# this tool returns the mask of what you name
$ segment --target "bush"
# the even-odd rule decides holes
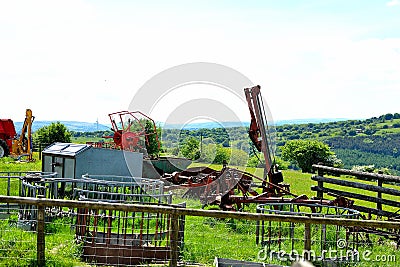
[[[303,172],[312,172],[312,164],[322,163],[328,165],[332,159],[333,153],[328,145],[320,141],[314,140],[290,140],[281,148],[282,152],[282,158],[289,161],[293,161],[295,163],[301,168]]]
[[[181,148],[179,153],[181,153],[181,155],[187,158],[192,160],[196,160],[200,158],[199,142],[196,138],[192,137],[190,137],[186,139]]]

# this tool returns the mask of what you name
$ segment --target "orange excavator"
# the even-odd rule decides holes
[[[34,120],[34,116],[32,116],[32,112],[30,109],[26,109],[26,114],[23,126],[22,125],[21,133],[17,134],[15,129],[14,122],[10,119],[0,119],[0,158],[2,157],[11,156],[19,160],[23,157],[27,157],[28,162],[33,160],[32,153],[32,124]]]

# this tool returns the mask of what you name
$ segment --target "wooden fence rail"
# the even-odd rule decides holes
[[[318,175],[314,175],[311,179],[318,182],[318,185],[311,187],[312,190],[317,192],[317,197],[323,200],[324,193],[342,196],[349,198],[367,201],[376,204],[376,208],[370,208],[353,204],[352,208],[364,212],[380,216],[393,217],[396,215],[400,215],[383,209],[382,205],[392,206],[390,207],[400,208],[400,202],[389,199],[382,198],[382,194],[385,194],[393,196],[400,196],[400,191],[393,188],[383,187],[384,184],[395,183],[400,183],[400,177],[396,176],[372,173],[362,172],[336,168],[319,165],[313,165],[313,169],[317,171]],[[328,184],[338,185],[344,187],[361,189],[370,192],[375,192],[377,197],[362,194],[354,193],[345,189],[342,190],[329,188],[323,185]],[[338,177],[342,175],[355,177],[355,179],[376,181],[378,185],[365,184],[367,183],[349,181],[342,178],[332,178],[324,177],[325,174],[330,174]]]
[[[6,203],[25,204],[38,206],[53,207],[82,208],[105,210],[117,210],[131,212],[143,212],[169,214],[203,217],[209,217],[225,219],[239,219],[255,221],[268,221],[317,224],[322,225],[320,224],[347,226],[374,227],[392,229],[400,229],[400,222],[369,220],[363,220],[321,217],[312,217],[314,218],[293,215],[289,216],[276,214],[266,214],[242,212],[234,212],[214,210],[205,210],[154,205],[131,204],[83,201],[52,199],[47,199],[7,196],[0,196],[0,203]]]

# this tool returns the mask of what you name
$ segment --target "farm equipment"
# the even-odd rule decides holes
[[[146,154],[144,156],[155,157],[160,147],[160,143],[158,139],[156,126],[154,120],[139,111],[121,111],[109,114],[112,127],[113,135],[109,136],[104,136],[104,138],[112,139],[112,142],[89,142],[90,145],[97,147],[117,149],[134,152],[140,152]]]
[[[258,151],[263,153],[265,161],[263,183],[263,192],[268,194],[270,196],[276,196],[282,194],[277,188],[284,186],[289,190],[289,185],[282,185],[283,179],[282,172],[278,170],[278,166],[273,159],[272,139],[272,135],[270,131],[270,128],[267,123],[267,118],[264,104],[263,103],[259,85],[253,87],[244,89],[251,117],[251,121],[249,129],[249,137]],[[268,184],[267,181],[267,176],[268,178]]]
[[[273,198],[281,198],[285,195],[290,195],[298,197],[290,192],[290,188],[288,184],[283,184],[283,175],[273,160],[271,144],[271,138],[260,91],[260,86],[244,89],[251,117],[251,121],[249,129],[249,136],[258,151],[263,153],[265,160],[264,173],[264,177],[260,178],[252,174],[224,166],[221,171],[216,171],[206,167],[193,168],[180,172],[164,175],[164,180],[168,181],[182,188],[189,188],[185,195],[194,195],[199,197],[203,205],[218,204],[222,209],[227,210],[241,209],[243,203],[264,203]],[[263,188],[260,195],[254,188],[256,181],[262,184],[257,187]],[[304,199],[305,196],[298,199]]]
[[[297,195],[290,192],[288,184],[274,184],[247,172],[225,166],[219,171],[206,167],[197,167],[189,168],[181,172],[175,172],[171,174],[165,174],[162,180],[172,183],[173,185],[165,188],[169,190],[180,189],[188,189],[182,197],[199,198],[203,206],[210,205],[217,205],[223,210],[243,210],[243,205],[251,203],[263,204],[268,203],[292,203],[315,204],[345,207],[351,206],[353,202],[343,197],[338,196],[335,200],[330,200],[310,199],[305,195]],[[262,188],[264,193],[259,193],[253,188]],[[271,195],[271,188],[275,194]],[[284,195],[292,196],[284,198]],[[258,180],[259,184],[254,183]]]
[[[30,109],[26,109],[26,115],[23,126],[21,130],[21,133],[17,135],[13,121],[10,119],[0,119],[0,157],[5,157],[10,155],[19,159],[25,156],[27,157],[28,161],[32,161],[32,142],[31,129],[34,118]]]
[[[175,188],[182,188],[189,190],[183,196],[199,198],[201,202],[204,206],[209,205],[219,205],[222,210],[242,210],[242,203],[265,203],[266,198],[272,198],[267,193],[259,194],[254,188],[254,181],[264,182],[261,178],[246,172],[224,166],[220,172],[207,167],[195,167],[187,169],[181,172],[176,172],[164,175],[163,180],[176,184]],[[291,194],[288,189],[274,184],[270,187],[275,189],[279,196],[286,194]],[[269,182],[265,182],[269,187]]]
[[[219,171],[214,170],[207,167],[202,167],[190,168],[181,172],[176,172],[164,175],[163,179],[173,184],[170,188],[171,190],[178,188],[188,189],[184,196],[198,197],[203,205],[217,205],[224,210],[242,210],[244,204],[253,203],[303,203],[312,204],[317,203],[323,205],[335,205],[345,207],[351,205],[350,201],[340,196],[334,200],[328,200],[310,199],[305,195],[297,195],[290,192],[290,185],[283,183],[283,176],[274,160],[272,143],[273,136],[273,132],[271,128],[267,123],[267,118],[260,91],[260,86],[244,89],[251,117],[251,121],[249,129],[249,136],[257,150],[263,153],[265,161],[263,178],[261,178],[247,172],[225,166]],[[282,196],[290,196],[285,198]]]
[[[159,157],[160,143],[155,122],[152,118],[139,111],[122,111],[118,112],[112,113],[109,116],[111,122],[113,134],[109,136],[105,136],[102,138],[112,139],[112,141],[106,142],[87,142],[87,144],[97,148],[104,148],[135,152],[143,153],[143,177],[152,178],[159,178],[166,172],[180,171],[186,168],[191,162],[190,160],[184,158],[170,157]]]

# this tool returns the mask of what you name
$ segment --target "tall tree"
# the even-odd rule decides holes
[[[66,143],[71,142],[71,133],[64,124],[63,124],[59,122],[54,122],[50,124],[51,125],[40,127],[35,133],[34,137],[35,141],[45,145],[47,145],[51,144],[55,142],[64,142]]]

